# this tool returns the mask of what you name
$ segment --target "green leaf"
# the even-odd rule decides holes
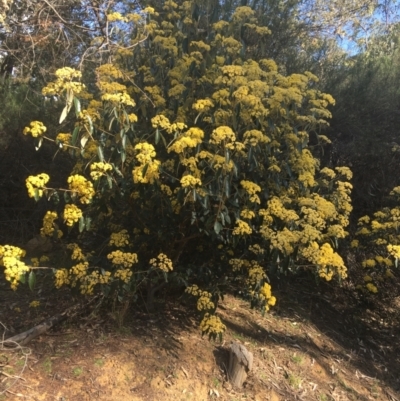
[[[110,189],[112,189],[112,181],[111,177],[107,175],[107,181]]]
[[[97,151],[100,162],[104,162],[104,157],[103,150],[101,146],[98,146],[97,149]]]
[[[81,106],[80,102],[78,98],[74,97],[73,102],[74,102],[74,106],[76,115],[76,117],[78,117],[80,112],[81,112]]]
[[[147,170],[149,166],[149,165],[147,162],[146,164],[143,168],[142,172],[142,176],[145,177],[147,172]]]
[[[126,153],[125,149],[122,149],[120,153],[121,155],[121,159],[122,163],[124,163],[126,159]]]
[[[89,123],[89,131],[92,136],[93,134],[93,123],[91,117],[88,115],[86,116]]]
[[[37,152],[40,148],[43,142],[43,138],[41,136],[38,140],[36,147],[35,145],[35,149]]]
[[[115,120],[115,117],[112,117],[109,124],[109,129],[108,127],[109,131],[111,131],[112,125]]]
[[[40,197],[39,194],[39,190],[36,188],[34,191],[34,197],[35,201],[39,201]]]
[[[159,143],[160,137],[160,133],[158,128],[157,127],[155,134],[155,144],[157,145]]]
[[[160,133],[160,136],[163,142],[165,147],[167,147],[167,143],[163,135]]]
[[[72,137],[71,140],[71,144],[74,146],[76,143],[77,139],[80,129],[80,128],[78,125],[73,131]]]
[[[80,141],[82,149],[84,148],[90,137],[87,133],[86,135],[82,136],[81,140]]]
[[[90,231],[90,228],[92,219],[90,217],[86,217],[85,222],[86,231]]]
[[[28,284],[31,291],[33,291],[35,287],[36,283],[36,275],[32,269],[29,274],[28,280]]]
[[[59,120],[59,124],[60,124],[64,121],[68,114],[71,108],[73,103],[74,97],[73,91],[70,88],[67,92],[66,106],[64,108],[62,112]]]
[[[214,230],[217,235],[219,235],[220,231],[224,228],[223,227],[220,222],[216,221],[215,220],[214,226]]]
[[[26,274],[24,273],[25,274],[21,274],[19,277],[19,281],[23,284],[27,283],[26,282]]]
[[[66,105],[62,111],[61,116],[60,114],[59,124],[60,124],[64,121],[67,116],[68,112],[68,106]]]
[[[79,220],[79,232],[83,232],[83,231],[85,227],[85,219],[82,215]]]

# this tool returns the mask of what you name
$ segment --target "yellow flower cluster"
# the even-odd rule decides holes
[[[257,192],[261,192],[261,187],[253,182],[246,180],[242,180],[240,183],[241,185],[245,190],[249,196],[250,203],[251,202],[260,204],[260,200],[257,194]]]
[[[353,175],[352,171],[347,167],[337,167],[335,168],[336,172],[340,175],[343,175],[347,180],[351,180]]]
[[[242,259],[233,258],[229,260],[229,263],[232,267],[233,272],[234,271],[238,271],[242,268],[244,267],[247,268],[251,266],[250,262],[248,260]]]
[[[172,191],[170,187],[167,185],[162,184],[160,188],[161,188],[161,191],[165,193],[167,196],[171,196],[172,195]]]
[[[39,259],[37,258],[31,258],[31,263],[33,267],[38,267],[39,265]]]
[[[52,96],[61,94],[65,90],[71,90],[74,94],[78,94],[82,92],[85,87],[82,83],[72,80],[75,78],[80,79],[82,75],[81,72],[69,67],[65,67],[57,70],[55,74],[57,78],[55,82],[50,82],[47,86],[42,89],[42,94],[45,96]]]
[[[86,261],[87,258],[86,257],[79,246],[75,243],[71,243],[67,245],[67,249],[72,250],[71,259],[74,260],[82,261]]]
[[[99,179],[102,176],[107,174],[107,171],[112,171],[112,165],[108,163],[102,162],[96,162],[91,164],[90,168],[91,170],[90,174],[92,179],[95,180]]]
[[[62,287],[64,285],[68,285],[71,283],[68,271],[67,269],[58,269],[55,273],[55,287],[58,288]]]
[[[163,115],[157,115],[151,119],[151,121],[153,128],[157,128],[164,129],[168,130],[171,126],[171,124],[168,118]]]
[[[320,170],[320,174],[324,175],[330,179],[332,179],[336,177],[336,173],[333,170],[326,167],[325,167]]]
[[[249,286],[253,286],[257,285],[263,280],[267,277],[263,269],[256,261],[251,261],[251,266],[248,272],[248,277],[247,282]]]
[[[149,262],[152,267],[157,268],[167,273],[173,270],[173,266],[172,262],[164,253],[160,253],[157,257],[150,260]]]
[[[189,286],[185,289],[185,292],[194,296],[201,296],[202,292],[196,284]]]
[[[376,261],[373,259],[368,259],[362,262],[362,266],[365,268],[372,268],[376,266]]]
[[[256,146],[260,143],[269,143],[272,141],[271,140],[268,136],[264,135],[261,131],[257,130],[249,130],[244,133],[244,143],[245,145]]]
[[[60,133],[56,136],[56,140],[63,144],[68,144],[70,142],[72,135],[68,133]]]
[[[196,127],[193,127],[188,130],[179,136],[175,142],[168,148],[168,152],[174,151],[179,154],[184,152],[188,148],[194,148],[198,145],[201,144],[204,137],[204,133],[201,129]]]
[[[320,247],[317,242],[312,242],[309,246],[301,250],[302,255],[308,260],[318,266],[318,270],[319,276],[327,280],[327,281],[331,280],[335,272],[342,278],[347,278],[347,270],[342,259],[332,248],[330,244],[326,243]]]
[[[0,259],[6,257],[13,257],[18,258],[16,259],[22,258],[26,255],[26,251],[18,247],[17,247],[10,245],[0,245]]]
[[[236,222],[236,226],[233,230],[232,234],[235,235],[249,235],[252,233],[252,229],[247,222],[243,221],[244,220],[237,219]]]
[[[89,263],[87,262],[81,262],[71,268],[70,271],[71,274],[74,275],[74,280],[73,278],[72,286],[75,286],[77,281],[77,280],[81,279],[87,275],[87,271],[89,266]]]
[[[28,267],[22,262],[19,259],[25,256],[26,252],[21,248],[9,245],[0,246],[0,265],[5,266],[5,276],[6,280],[11,282],[11,287],[14,291],[17,288],[19,279],[25,272],[29,271],[29,267]]]
[[[139,161],[140,165],[134,168],[132,172],[134,183],[148,183],[152,184],[155,180],[159,178],[159,170],[161,163],[157,160],[152,160],[156,155],[155,151],[154,146],[146,142],[142,142],[135,146],[136,155],[136,159]]]
[[[221,321],[219,317],[214,315],[210,315],[209,313],[206,313],[203,318],[203,319],[200,324],[200,328],[203,334],[215,335],[219,335],[225,332],[226,328],[226,327]]]
[[[138,259],[137,254],[133,253],[125,252],[118,250],[107,255],[107,258],[111,260],[111,262],[115,265],[121,265],[125,267],[126,268],[131,267],[133,264],[138,262]]]
[[[111,278],[111,272],[104,272],[104,274],[102,274],[97,271],[93,271],[91,274],[84,277],[81,282],[80,289],[81,294],[85,295],[83,294],[89,295],[93,294],[94,287],[98,284],[108,284]]]
[[[193,109],[199,112],[205,112],[209,111],[213,106],[214,108],[214,103],[208,98],[204,99],[200,99],[195,102],[192,107],[193,107]]]
[[[259,292],[259,297],[262,302],[266,302],[264,307],[265,311],[269,311],[270,306],[274,306],[276,304],[276,300],[275,296],[273,296],[271,291],[271,287],[268,283],[264,283]]]
[[[50,178],[47,174],[43,173],[40,174],[36,176],[29,176],[26,180],[26,185],[28,192],[28,196],[32,198],[33,198],[37,195],[38,197],[42,197],[43,193],[43,191],[46,187],[45,186],[49,180]]]
[[[124,92],[120,93],[106,93],[101,96],[101,99],[117,105],[122,104],[133,107],[135,106],[135,102],[134,101],[130,96],[130,95]]]
[[[370,283],[370,282],[366,284],[366,288],[369,289],[367,290],[373,293],[377,293],[378,291],[377,287],[372,283]]]
[[[38,121],[32,121],[30,124],[30,126],[24,128],[23,133],[25,135],[29,134],[36,138],[41,136],[45,133],[47,129],[42,122]]]
[[[43,226],[40,231],[42,236],[52,236],[54,232],[55,228],[54,227],[54,222],[58,217],[57,213],[55,212],[47,211],[43,219]]]
[[[391,256],[392,256],[396,259],[400,259],[400,245],[388,245],[387,248],[387,250]]]
[[[236,136],[231,128],[227,126],[221,126],[212,131],[212,135],[211,133],[210,143],[217,145],[221,143],[222,142],[233,142],[236,140]]]
[[[188,174],[181,178],[180,182],[183,188],[191,187],[195,187],[197,185],[201,185],[201,180],[192,176]]]
[[[73,227],[74,223],[75,223],[79,221],[79,220],[83,215],[82,211],[75,205],[73,204],[67,204],[64,209],[64,220],[67,226]]]
[[[383,265],[387,267],[392,267],[393,265],[393,263],[391,259],[380,256],[382,255],[377,255],[375,258],[375,259],[378,263]]]
[[[211,293],[207,292],[208,291],[203,291],[197,301],[197,310],[200,311],[208,310],[212,310],[215,308],[215,304],[211,301]]]
[[[248,209],[244,209],[240,212],[240,216],[243,218],[247,219],[251,219],[255,217],[255,213],[252,211]]]
[[[131,271],[128,269],[119,269],[114,273],[114,277],[117,279],[121,279],[120,280],[126,283],[128,283],[132,275],[132,271]]]
[[[36,308],[40,306],[40,301],[36,300],[32,301],[31,301],[29,305],[29,307],[34,308]]]
[[[119,12],[112,12],[108,14],[107,15],[107,21],[110,22],[122,21],[123,22],[128,22],[128,20],[127,18],[122,16]]]
[[[255,245],[250,245],[248,249],[255,254],[264,254],[265,250],[258,244],[253,244]]]
[[[95,193],[93,186],[93,184],[84,177],[80,175],[76,174],[69,177],[67,181],[69,185],[69,189],[73,192],[73,196],[77,195],[81,203],[86,204],[90,203]]]
[[[195,297],[199,297],[197,301],[197,310],[200,311],[211,310],[215,308],[215,304],[211,300],[211,295],[212,294],[207,291],[203,291],[195,284],[185,288],[187,289],[184,291],[188,294],[194,295]]]
[[[124,229],[116,233],[112,233],[111,236],[109,243],[110,246],[114,245],[117,247],[124,247],[130,244],[130,238],[128,233],[126,229]]]

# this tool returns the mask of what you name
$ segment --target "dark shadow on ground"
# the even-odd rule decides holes
[[[381,328],[377,321],[381,307],[372,314],[371,309],[352,298],[352,294],[345,289],[323,284],[316,287],[314,279],[307,277],[298,277],[287,280],[280,286],[278,282],[273,285],[274,293],[279,301],[278,305],[271,313],[277,317],[288,320],[294,324],[302,323],[313,326],[340,346],[341,352],[337,352],[328,347],[317,345],[311,335],[289,335],[283,332],[279,332],[272,326],[267,327],[253,322],[244,327],[236,324],[231,318],[223,319],[228,329],[265,344],[280,344],[285,347],[304,351],[324,368],[327,373],[331,372],[330,359],[340,362],[345,361],[363,375],[380,380],[383,387],[398,393],[400,389],[400,380],[398,374],[400,370],[400,345],[398,341],[400,334],[400,323],[399,314],[394,314],[389,324]],[[232,317],[243,317],[241,312],[231,311]],[[364,396],[357,394],[360,400],[368,400]],[[390,319],[389,315],[383,310],[386,319]],[[336,296],[339,290],[343,294]]]

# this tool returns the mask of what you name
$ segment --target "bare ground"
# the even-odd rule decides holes
[[[394,298],[392,304],[363,304],[351,296],[351,290],[338,287],[317,287],[306,278],[273,286],[279,302],[271,313],[263,317],[257,311],[249,309],[245,301],[228,295],[220,305],[219,314],[228,328],[222,344],[201,337],[193,308],[167,299],[155,314],[147,314],[137,310],[127,312],[123,325],[118,325],[118,313],[100,311],[75,317],[46,334],[34,340],[27,347],[10,350],[0,347],[0,400],[53,400],[62,401],[109,400],[116,401],[167,400],[190,400],[199,401],[215,399],[234,401],[335,400],[400,400],[399,364],[400,360],[398,299]],[[0,281],[0,322],[11,331],[21,332],[77,301],[68,290],[33,294],[22,288],[15,293],[7,289],[6,283]],[[233,389],[227,380],[228,348],[232,341],[243,343],[254,355],[255,363],[243,389]],[[41,301],[38,308],[28,307],[33,298]]]

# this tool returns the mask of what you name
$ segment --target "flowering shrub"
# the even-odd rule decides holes
[[[230,21],[219,21],[203,28],[209,30],[207,37],[200,34],[190,0],[179,4],[169,0],[164,3],[162,17],[152,8],[141,14],[122,14],[116,11],[107,14],[107,26],[122,24],[137,24],[145,29],[145,37],[132,38],[132,43],[148,43],[143,46],[118,46],[113,63],[99,65],[92,76],[89,66],[86,75],[70,67],[56,71],[56,79],[43,89],[43,95],[57,95],[66,102],[60,118],[63,133],[49,133],[47,138],[44,124],[36,121],[24,130],[25,134],[52,140],[67,150],[76,163],[67,181],[67,188],[55,189],[47,186],[52,179],[44,173],[26,180],[29,195],[38,199],[44,195],[54,202],[44,219],[42,234],[58,239],[66,229],[76,237],[77,244],[66,246],[73,252],[68,266],[55,266],[56,286],[78,286],[83,294],[91,294],[98,285],[107,293],[113,288],[121,296],[146,288],[152,296],[163,282],[173,279],[192,284],[186,291],[197,298],[197,308],[202,315],[201,331],[215,338],[226,329],[215,313],[220,292],[228,279],[239,283],[253,306],[265,312],[276,303],[266,276],[277,271],[295,271],[298,261],[326,280],[346,277],[346,267],[336,251],[338,239],[345,237],[350,212],[351,172],[347,167],[322,168],[308,145],[310,132],[322,143],[329,140],[318,133],[327,123],[332,97],[316,90],[317,77],[310,73],[282,75],[274,61],[258,58],[255,49],[247,49],[240,39],[241,26],[261,43],[270,30],[257,25],[257,17],[250,7],[238,7]],[[85,76],[92,77],[96,82],[81,83]]]
[[[366,290],[374,294],[378,292],[380,287],[384,282],[395,278],[393,268],[397,268],[400,260],[400,235],[399,231],[400,225],[400,207],[396,206],[392,208],[387,207],[374,213],[372,216],[363,216],[358,221],[358,230],[356,233],[357,238],[351,242],[351,247],[362,252],[366,257],[362,262],[362,266],[365,270],[364,283],[357,286],[358,290]],[[399,204],[400,198],[400,187],[396,187],[391,191],[390,196],[395,199],[395,204]]]

